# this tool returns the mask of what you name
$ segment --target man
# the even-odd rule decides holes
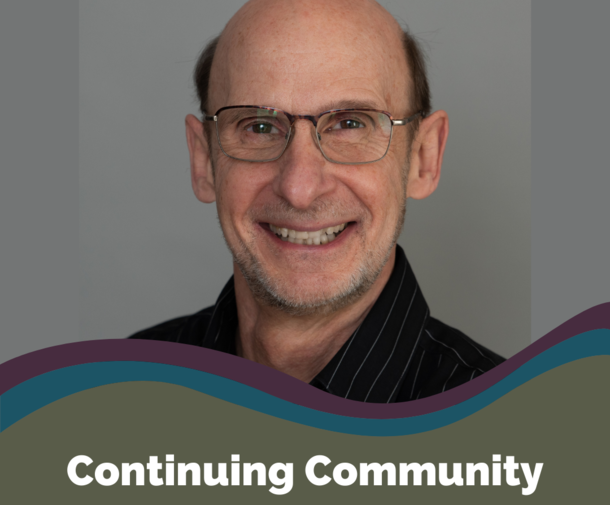
[[[175,319],[132,336],[192,344],[227,352],[270,366],[337,396],[368,402],[401,402],[433,395],[473,379],[504,360],[456,330],[432,318],[404,254],[396,242],[403,225],[407,197],[419,199],[429,196],[438,185],[449,122],[445,111],[432,112],[422,56],[415,42],[380,5],[370,0],[303,1],[253,0],[239,10],[219,37],[204,50],[194,73],[203,117],[187,116],[186,127],[193,189],[199,201],[216,202],[220,224],[234,259],[234,277],[226,284],[215,305],[191,316]]]

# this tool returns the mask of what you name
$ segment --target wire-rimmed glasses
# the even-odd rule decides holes
[[[223,107],[212,116],[206,115],[205,120],[215,122],[218,142],[223,153],[233,159],[252,162],[268,162],[276,160],[284,153],[292,137],[294,124],[299,119],[311,121],[315,128],[315,140],[325,158],[330,162],[351,165],[377,162],[387,154],[392,137],[393,126],[406,125],[424,114],[420,111],[405,119],[393,119],[389,112],[373,109],[335,109],[323,112],[317,116],[309,115],[294,115],[276,108],[244,105]]]

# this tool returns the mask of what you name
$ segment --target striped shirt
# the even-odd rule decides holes
[[[501,357],[475,342],[459,331],[431,317],[428,307],[403,250],[397,245],[395,266],[386,286],[365,319],[339,351],[310,384],[333,395],[359,401],[380,403],[403,402],[438,394],[476,378],[505,360]],[[220,294],[215,304],[195,314],[174,319],[134,334],[131,338],[179,342],[236,354],[235,337],[237,329],[237,308],[232,277]]]

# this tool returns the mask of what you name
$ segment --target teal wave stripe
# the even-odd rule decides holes
[[[90,363],[73,366],[46,373],[21,383],[0,396],[0,431],[4,430],[29,414],[61,398],[95,387],[122,382],[141,381],[161,382],[183,386],[255,411],[300,424],[336,432],[370,436],[397,436],[425,432],[448,425],[471,415],[533,378],[561,365],[587,357],[610,354],[610,329],[600,329],[581,334],[564,341],[538,355],[502,380],[481,393],[461,403],[443,410],[419,416],[395,419],[367,419],[342,416],[319,411],[283,400],[251,387],[213,374],[172,365],[134,361]]]

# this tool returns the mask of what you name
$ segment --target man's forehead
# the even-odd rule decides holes
[[[406,94],[407,69],[402,45],[400,27],[388,13],[374,2],[363,1],[349,2],[352,8],[347,12],[347,3],[337,0],[333,2],[303,1],[296,3],[289,1],[257,0],[246,4],[231,20],[222,34],[212,69],[210,95],[211,103],[220,106],[229,105],[228,101],[251,100],[255,104],[282,106],[277,100],[283,101],[285,107],[299,107],[299,103],[326,102],[343,98],[372,101],[378,106],[389,105],[395,93]],[[294,97],[294,103],[286,103],[286,95]],[[299,110],[294,112],[317,112],[312,110]]]
[[[231,19],[224,30],[230,37],[234,43],[240,43],[240,37],[246,36],[250,30],[260,34],[272,31],[280,32],[285,31],[298,31],[304,28],[315,32],[317,27],[329,28],[347,26],[359,30],[358,36],[369,36],[374,33],[380,38],[389,31],[393,31],[395,36],[402,30],[390,13],[373,0],[250,0]]]

